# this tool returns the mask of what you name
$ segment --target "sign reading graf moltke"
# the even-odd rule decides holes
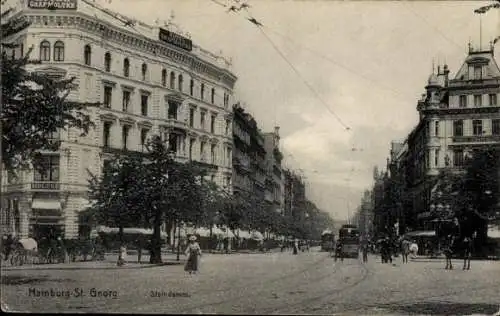
[[[50,9],[55,10],[59,9],[66,10],[76,10],[77,8],[77,1],[79,0],[28,0],[28,6],[29,8],[40,9]]]
[[[177,34],[161,28],[159,30],[159,38],[160,40],[178,47],[188,51],[192,51],[192,41],[189,39]]]

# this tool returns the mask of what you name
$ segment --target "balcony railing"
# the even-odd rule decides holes
[[[500,142],[500,135],[486,135],[488,136],[483,135],[480,135],[476,136],[454,136],[453,138],[453,142],[458,143],[467,143],[474,142],[472,143],[491,142]]]
[[[58,182],[52,182],[38,181],[36,182],[32,182],[31,185],[31,189],[34,190],[39,190],[56,191],[60,190],[60,183]]]

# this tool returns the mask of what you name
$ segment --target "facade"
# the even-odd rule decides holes
[[[264,201],[275,211],[282,213],[284,204],[283,173],[281,162],[282,162],[283,156],[279,148],[279,143],[280,139],[279,132],[279,127],[275,127],[273,132],[263,134],[264,142],[264,146],[266,153],[266,185]]]
[[[500,70],[494,56],[493,44],[487,49],[476,50],[469,44],[469,52],[463,64],[453,78],[449,78],[450,71],[446,65],[437,68],[437,73],[430,76],[426,88],[426,92],[418,102],[417,109],[420,115],[420,121],[408,137],[407,169],[406,173],[408,188],[412,201],[412,212],[416,220],[415,227],[420,229],[431,228],[430,222],[436,214],[435,207],[439,207],[438,213],[449,211],[449,205],[435,205],[435,189],[438,185],[438,176],[442,170],[448,170],[453,173],[460,174],[464,172],[464,166],[465,158],[473,154],[475,149],[494,148],[500,146],[500,104],[497,100],[500,96]]]
[[[301,178],[296,174],[289,170],[284,170],[283,174],[284,176],[284,207],[283,205],[284,214],[289,216],[294,217],[299,213],[301,208],[306,200],[305,185]]]
[[[33,172],[20,172],[18,179],[4,179],[2,205],[8,206],[2,217],[2,226],[22,237],[44,235],[48,229],[55,229],[68,238],[73,238],[86,229],[84,223],[79,223],[79,212],[88,205],[87,192],[89,172],[98,176],[113,153],[128,151],[143,151],[146,140],[153,134],[161,135],[179,162],[195,161],[209,170],[208,178],[230,191],[232,184],[232,119],[233,89],[237,78],[230,72],[230,62],[195,45],[172,24],[163,28],[147,25],[110,11],[86,0],[72,0],[62,1],[68,6],[63,10],[48,10],[49,1],[18,1],[12,16],[25,16],[31,23],[30,27],[9,39],[20,45],[16,54],[24,54],[27,47],[34,47],[32,54],[42,62],[33,66],[33,70],[47,73],[56,77],[74,77],[78,88],[71,92],[68,99],[91,102],[101,102],[102,106],[88,110],[96,126],[83,138],[76,130],[62,131],[53,137],[63,141],[59,152],[44,152],[44,173]]]
[[[240,194],[244,193],[252,195],[259,201],[263,201],[265,196],[266,172],[265,160],[266,154],[264,147],[264,140],[254,118],[243,109],[239,104],[233,105],[233,140],[234,144],[233,163],[233,194]]]

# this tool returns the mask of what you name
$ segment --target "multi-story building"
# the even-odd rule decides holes
[[[500,144],[500,116],[498,99],[500,92],[500,70],[494,56],[493,44],[487,49],[476,50],[469,44],[469,52],[464,62],[453,79],[449,78],[449,71],[447,65],[442,68],[438,67],[437,74],[431,74],[426,87],[426,92],[418,102],[417,109],[420,115],[420,120],[418,124],[408,137],[407,179],[410,192],[413,199],[412,207],[418,221],[417,226],[424,228],[429,226],[430,221],[435,214],[432,209],[436,207],[432,202],[433,197],[432,190],[438,186],[437,177],[442,169],[446,169],[454,173],[463,173],[465,157],[473,154],[474,150],[484,148],[497,148]],[[437,204],[445,211],[449,206]]]
[[[264,200],[265,181],[266,177],[265,161],[266,153],[264,147],[264,140],[262,136],[255,120],[250,114],[246,113],[244,109],[240,104],[233,105],[233,140],[234,144],[233,163],[233,194],[239,194],[243,192],[254,197],[259,201]]]
[[[79,212],[87,206],[88,171],[97,176],[101,173],[106,160],[114,153],[126,151],[142,151],[149,135],[160,134],[179,162],[194,161],[208,168],[210,179],[231,191],[232,161],[232,120],[233,88],[237,78],[231,73],[228,61],[197,46],[172,23],[163,27],[147,25],[104,8],[88,0],[44,1],[18,1],[10,14],[14,17],[24,17],[32,24],[9,40],[19,44],[20,55],[27,51],[22,48],[33,47],[32,55],[42,63],[31,66],[31,70],[47,73],[57,78],[74,77],[78,88],[70,93],[69,100],[103,103],[100,107],[88,109],[96,127],[84,138],[75,130],[62,130],[53,137],[63,141],[58,152],[43,152],[45,172],[20,172],[18,178],[3,183],[3,205],[10,206],[2,222],[21,236],[44,234],[48,228],[58,230],[68,238],[74,238],[85,229],[85,223],[79,223]]]
[[[304,208],[304,204],[306,200],[305,185],[300,176],[296,174],[290,170],[284,170],[283,174],[284,200],[283,210],[285,215],[291,216],[293,217],[299,213],[302,208]]]
[[[275,127],[273,132],[263,134],[264,142],[264,146],[266,153],[266,172],[267,176],[266,181],[265,200],[271,208],[278,212],[282,213],[283,211],[284,200],[283,179],[283,172],[281,163],[283,158],[283,155],[279,148],[280,135],[279,134],[279,127]]]

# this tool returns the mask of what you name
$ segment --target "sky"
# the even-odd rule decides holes
[[[275,125],[280,127],[281,149],[284,153],[285,166],[299,171],[306,181],[308,197],[336,219],[345,220],[351,216],[360,202],[363,191],[372,187],[374,165],[384,170],[392,140],[403,140],[419,120],[416,105],[434,65],[447,63],[453,76],[466,57],[468,41],[478,47],[480,35],[480,18],[472,12],[480,6],[493,3],[486,1],[392,1],[316,1],[248,0],[249,10],[238,13],[229,12],[221,4],[232,5],[236,0],[110,0],[95,0],[107,8],[148,23],[168,21],[174,11],[174,22],[185,32],[189,32],[194,44],[232,59],[232,71],[238,78],[234,95],[255,118],[263,131],[271,131]],[[484,45],[500,34],[500,10],[492,9],[482,17],[482,41]],[[261,29],[247,20],[250,15],[264,25]],[[500,41],[495,48],[500,51]]]

